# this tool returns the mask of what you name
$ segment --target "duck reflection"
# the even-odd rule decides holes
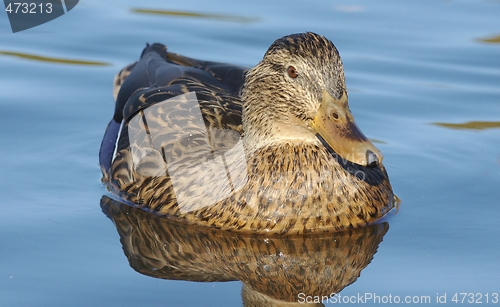
[[[204,282],[240,280],[243,284],[242,295],[244,306],[325,306],[320,303],[303,304],[309,295],[308,301],[314,301],[313,297],[329,296],[339,292],[358,278],[361,272],[371,261],[389,227],[386,222],[343,232],[314,235],[292,236],[263,236],[238,234],[219,230],[181,224],[151,214],[103,196],[101,203],[102,210],[114,223],[120,236],[124,252],[132,268],[142,274],[157,278]]]

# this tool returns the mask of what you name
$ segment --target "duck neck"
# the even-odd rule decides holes
[[[242,119],[242,123],[244,132],[243,137],[243,141],[246,149],[250,152],[254,152],[263,148],[286,144],[294,146],[309,144],[314,145],[320,144],[320,142],[312,130],[302,127],[292,118],[289,115],[280,113],[280,111],[263,110],[260,105],[252,101],[244,101]]]

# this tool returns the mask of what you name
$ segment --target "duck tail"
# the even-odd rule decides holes
[[[146,46],[143,51],[141,55],[141,59],[146,55],[151,52],[156,52],[161,58],[166,60],[167,58],[167,46],[164,45],[159,43],[153,43],[152,45],[148,44],[146,44]]]
[[[113,96],[116,103],[118,96],[118,94],[123,84],[126,79],[131,73],[137,62],[130,64],[125,67],[119,71],[116,75],[114,79],[113,94]]]

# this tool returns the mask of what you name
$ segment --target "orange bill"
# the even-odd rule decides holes
[[[346,92],[344,91],[340,100],[333,97],[325,90],[323,90],[322,101],[321,105],[311,124],[312,127],[341,158],[363,166],[374,167],[382,162],[383,156],[381,152],[369,141],[357,126],[351,113],[348,106],[348,101]]]

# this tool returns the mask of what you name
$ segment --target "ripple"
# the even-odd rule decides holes
[[[255,22],[260,19],[253,17],[247,17],[234,15],[218,14],[214,14],[194,12],[184,11],[165,10],[147,9],[142,9],[136,8],[130,10],[135,13],[145,14],[162,15],[166,16],[183,17],[192,18],[207,19],[211,19],[221,21],[245,23]]]
[[[485,43],[494,44],[500,44],[500,35],[495,35],[497,36],[493,36],[484,38],[477,39],[477,41]]]
[[[471,122],[461,123],[444,123],[436,122],[431,124],[435,125],[452,129],[459,129],[480,130],[491,129],[496,128],[500,128],[500,122],[480,121],[469,121]]]
[[[18,52],[6,51],[0,51],[0,55],[11,56],[34,61],[45,62],[60,64],[78,65],[97,66],[109,66],[110,64],[105,62],[91,61],[71,59],[67,59],[43,56],[32,54]]]

